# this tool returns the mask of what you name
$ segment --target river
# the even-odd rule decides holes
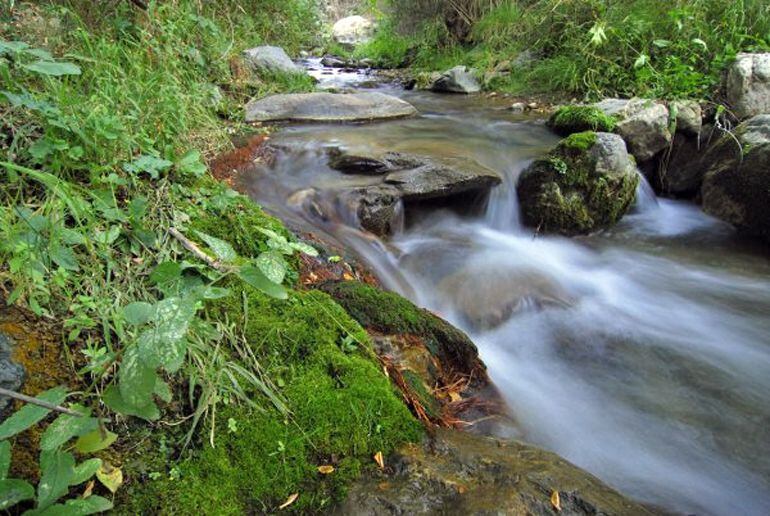
[[[285,218],[299,220],[333,236],[358,253],[389,288],[442,315],[468,333],[476,343],[494,381],[506,399],[517,424],[516,437],[554,451],[633,498],[676,512],[723,515],[770,515],[770,260],[765,252],[738,238],[730,227],[703,214],[695,204],[656,198],[648,189],[640,188],[634,210],[615,227],[597,235],[573,239],[539,236],[520,225],[515,187],[520,170],[559,141],[537,117],[506,111],[501,100],[406,91],[382,84],[378,89],[409,100],[421,113],[415,118],[371,124],[284,126],[272,139],[292,148],[280,154],[272,169],[255,172],[245,180],[250,193],[268,209]],[[285,202],[295,192],[311,186],[321,191],[349,180],[328,167],[321,147],[339,144],[354,153],[397,151],[436,156],[463,156],[493,169],[504,178],[480,211],[462,216],[445,210],[405,214],[405,228],[386,242],[347,229],[344,222],[323,223]],[[495,304],[514,295],[520,296],[511,316],[494,328],[472,324],[468,314],[495,309]],[[367,78],[318,70],[322,86],[353,87]]]

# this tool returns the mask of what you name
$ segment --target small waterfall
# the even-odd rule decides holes
[[[652,187],[645,176],[641,172],[637,171],[640,179],[636,192],[636,196],[634,208],[637,213],[642,213],[654,210],[659,209],[659,203],[656,195]]]

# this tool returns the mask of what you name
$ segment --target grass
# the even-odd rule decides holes
[[[408,57],[415,69],[440,70],[460,63],[489,72],[502,61],[514,61],[525,53],[536,58],[522,60],[511,74],[490,83],[489,88],[517,93],[557,92],[591,99],[606,96],[648,96],[664,98],[714,98],[725,65],[740,51],[765,51],[770,49],[770,5],[761,0],[677,0],[670,2],[659,0],[638,0],[571,2],[552,0],[479,2],[474,9],[478,14],[468,35],[459,40],[445,27],[443,13],[421,9],[425,0],[397,0],[389,12],[389,26],[410,28],[410,31],[382,30],[366,50],[389,63],[400,62]],[[444,9],[451,9],[452,3],[446,3]]]
[[[249,200],[209,177],[205,161],[231,146],[231,134],[260,131],[243,123],[241,106],[252,97],[279,91],[305,91],[313,87],[307,78],[254,75],[237,59],[243,49],[269,42],[293,52],[316,43],[315,3],[305,0],[171,1],[152,3],[146,13],[125,2],[92,3],[62,0],[19,4],[0,13],[0,203],[0,295],[62,329],[62,342],[76,386],[71,398],[112,418],[109,428],[120,435],[110,460],[123,464],[127,485],[120,491],[118,512],[172,510],[242,513],[273,508],[292,490],[303,491],[295,508],[311,511],[326,507],[344,494],[345,485],[367,467],[375,450],[386,453],[399,443],[420,438],[420,428],[373,361],[367,336],[326,294],[293,292],[297,276],[295,249],[305,249],[282,225]],[[174,227],[227,267],[214,268],[193,256],[168,231]],[[334,464],[338,472],[326,479],[314,469],[322,462]],[[160,450],[141,443],[161,442]],[[22,511],[36,502],[24,501]],[[144,423],[140,418],[169,424]]]
[[[558,134],[565,136],[575,133],[586,131],[612,132],[617,124],[616,120],[612,117],[607,115],[597,107],[593,106],[563,106],[556,110],[547,121],[547,125]]]

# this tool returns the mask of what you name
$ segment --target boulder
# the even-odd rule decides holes
[[[732,134],[725,134],[708,152],[704,160],[710,164],[705,175],[701,192],[704,211],[729,223],[745,233],[762,238],[770,243],[770,113],[755,116],[737,127]]]
[[[327,122],[360,121],[406,117],[414,115],[417,111],[411,104],[396,97],[377,92],[371,92],[348,94],[336,94],[325,92],[280,94],[249,102],[245,108],[247,122],[262,121],[310,121]]]
[[[675,101],[671,103],[669,108],[672,116],[675,116],[676,128],[676,132],[692,136],[696,136],[700,134],[702,127],[702,120],[703,116],[702,109],[699,103],[695,101],[683,100],[685,101]]]
[[[517,187],[517,193],[524,223],[546,233],[558,233],[568,235],[583,234],[607,227],[615,223],[625,214],[635,198],[635,192],[639,182],[639,175],[622,139],[616,134],[585,132],[574,134],[563,140],[544,158],[537,160],[522,172]]]
[[[677,197],[691,198],[696,196],[700,190],[704,176],[710,164],[706,158],[708,149],[719,139],[719,135],[713,125],[706,125],[701,129],[700,134],[693,135],[685,132],[676,132],[670,150],[663,153],[658,167],[657,176],[654,186],[662,192]]]
[[[353,175],[378,176],[386,173],[391,169],[385,161],[370,157],[347,154],[338,147],[332,147],[327,149],[328,163],[329,167],[344,174]]]
[[[326,67],[335,68],[344,68],[349,65],[347,62],[339,58],[332,56],[326,55],[321,60],[321,64]]]
[[[648,161],[671,144],[672,135],[669,129],[669,112],[664,104],[650,100],[640,99],[606,99],[594,105],[606,114],[614,117],[618,120],[615,130],[625,141],[628,147],[628,151],[640,162]]]
[[[243,51],[243,55],[246,62],[251,68],[259,72],[264,72],[276,74],[305,74],[304,70],[293,62],[282,48],[271,46],[261,46]]]
[[[770,53],[753,54],[749,53],[740,53],[727,72],[726,89],[727,100],[731,107],[734,114],[740,119],[744,119],[760,114],[770,112]]]
[[[24,381],[25,376],[25,372],[24,368],[13,360],[12,353],[12,341],[11,336],[6,334],[0,328],[0,387],[14,391],[19,391]],[[0,422],[4,419],[3,415],[11,400],[4,396],[0,396]]]
[[[375,24],[370,20],[362,16],[356,15],[340,19],[334,25],[332,29],[332,33],[334,40],[343,45],[357,45],[369,41],[373,35],[375,30]]]
[[[554,454],[521,442],[481,436],[450,429],[437,429],[425,443],[402,446],[387,462],[386,473],[379,473],[362,479],[352,487],[346,500],[332,513],[377,516],[440,514],[483,515],[546,515],[559,514],[572,516],[593,515],[642,516],[654,514],[647,509],[610,488],[595,477]],[[554,505],[554,492],[558,493],[558,510]]]
[[[485,193],[502,181],[498,174],[467,159],[446,157],[440,159],[408,154],[391,152],[379,157],[346,156],[334,151],[330,161],[331,168],[351,166],[346,173],[354,173],[355,165],[364,164],[361,175],[381,175],[381,180],[376,183],[339,192],[340,204],[349,213],[353,213],[361,227],[379,236],[386,236],[402,225],[403,204],[440,199],[450,199],[459,194]]]
[[[439,92],[470,94],[479,92],[481,87],[474,74],[473,70],[461,65],[453,68],[445,72],[433,81],[430,88],[432,91]]]

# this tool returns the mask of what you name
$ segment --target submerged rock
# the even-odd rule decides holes
[[[567,235],[583,234],[607,227],[617,222],[627,211],[634,199],[639,176],[622,140],[617,134],[585,132],[574,134],[564,140],[544,158],[536,161],[522,172],[517,187],[517,191],[524,223],[546,233],[559,233]]]
[[[389,165],[383,161],[372,157],[353,155],[347,154],[337,147],[333,147],[327,150],[327,156],[330,158],[328,163],[331,168],[345,174],[356,175],[378,176],[387,173],[390,169]]]
[[[461,65],[448,70],[435,79],[432,83],[430,89],[436,92],[458,93],[467,94],[476,93],[480,91],[481,87],[474,74],[473,70]]]
[[[626,143],[629,151],[639,162],[648,161],[669,145],[672,139],[672,135],[669,129],[669,112],[665,105],[651,100],[634,98],[629,100],[621,99],[606,99],[594,105],[606,114],[617,119],[615,132],[621,136]]]
[[[359,15],[356,15],[343,18],[337,21],[332,28],[332,33],[334,40],[341,44],[354,46],[369,41],[373,35],[376,27],[373,21]]]
[[[377,92],[370,92],[349,94],[317,93],[278,94],[249,102],[245,107],[246,113],[245,118],[246,122],[263,121],[316,121],[320,122],[351,121],[361,121],[398,118],[415,115],[417,111],[411,104],[396,97]]]
[[[749,53],[740,53],[728,71],[726,85],[727,100],[732,108],[733,113],[741,120],[756,115],[770,112],[770,53],[753,54]]]
[[[704,211],[734,225],[738,229],[748,234],[760,237],[770,243],[770,113],[753,117],[736,128],[732,134],[725,134],[708,152],[703,161],[710,164],[705,176],[701,192]]]
[[[554,454],[521,442],[491,438],[445,429],[439,429],[423,445],[404,445],[387,462],[394,473],[367,478],[354,485],[346,501],[335,510],[335,514],[375,515],[379,516],[436,514],[489,515],[507,514],[514,515],[651,515],[646,508],[624,497],[593,476]],[[554,504],[554,492],[558,492],[558,511]]]
[[[305,74],[304,70],[293,62],[282,48],[271,46],[261,46],[243,51],[244,59],[251,68],[257,71],[262,72],[285,74]]]

